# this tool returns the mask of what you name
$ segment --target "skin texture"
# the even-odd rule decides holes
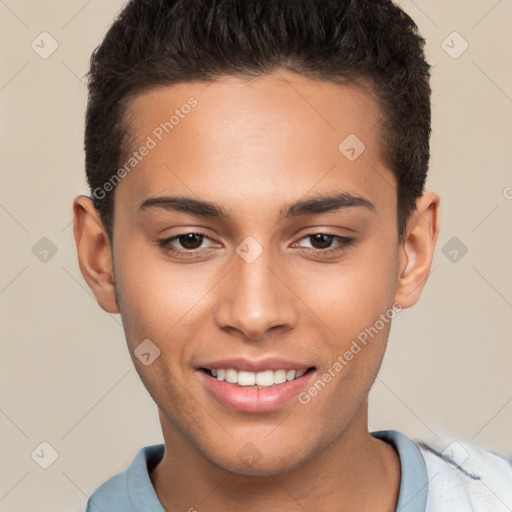
[[[251,82],[225,76],[212,83],[185,83],[153,90],[136,97],[130,106],[130,125],[138,146],[192,95],[198,103],[116,187],[113,248],[90,198],[79,196],[74,201],[74,230],[81,272],[105,312],[121,313],[128,346],[138,373],[158,407],[166,448],[164,459],[150,475],[165,510],[254,511],[350,510],[395,511],[401,475],[398,456],[388,444],[370,437],[367,424],[367,396],[382,361],[389,332],[389,323],[306,405],[294,399],[271,413],[244,413],[230,409],[216,400],[202,384],[196,367],[202,363],[235,356],[258,360],[271,355],[315,366],[311,384],[326,372],[360,334],[396,303],[407,309],[418,301],[429,272],[439,229],[439,196],[425,191],[408,223],[405,240],[399,245],[396,224],[396,180],[383,163],[380,152],[380,113],[373,99],[360,89],[304,78],[283,70]],[[280,210],[298,200],[333,192],[349,192],[373,202],[374,209],[355,207],[279,220]],[[231,213],[231,219],[211,219],[159,208],[138,208],[145,199],[171,194],[215,202]],[[194,257],[167,252],[158,245],[159,240],[198,230],[210,237],[196,243]],[[337,147],[350,134],[356,134],[367,148],[355,161],[349,161]],[[145,338],[152,340],[162,353],[147,367],[132,352]],[[248,264],[235,250],[250,235],[264,250],[256,260]],[[322,247],[308,236],[322,231],[355,239],[353,244],[341,249],[336,238]],[[259,455],[249,464],[243,462],[238,453],[251,442]],[[188,250],[176,239],[170,246],[184,253]],[[324,254],[313,254],[313,248],[324,248]]]

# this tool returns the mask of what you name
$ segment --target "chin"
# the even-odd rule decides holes
[[[263,453],[256,449],[252,443],[247,443],[243,448],[236,453],[231,453],[227,458],[225,453],[217,455],[209,454],[205,454],[212,463],[231,473],[242,476],[251,476],[266,477],[275,476],[295,470],[304,464],[310,458],[306,454],[302,454],[297,450],[284,449],[279,451],[273,450],[268,453]],[[290,458],[290,452],[294,453],[294,457]]]

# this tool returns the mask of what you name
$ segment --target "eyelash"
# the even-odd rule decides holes
[[[300,238],[302,240],[319,234],[331,237],[339,243],[338,247],[334,249],[330,248],[324,249],[320,249],[308,248],[309,252],[315,255],[336,254],[353,245],[355,241],[354,238],[337,235],[333,233],[320,231],[316,232],[310,233]],[[195,255],[202,249],[186,250],[177,250],[170,244],[181,237],[191,234],[198,235],[211,240],[209,236],[204,233],[196,231],[190,231],[188,232],[181,233],[169,238],[159,240],[158,244],[165,252],[180,255],[182,254]]]

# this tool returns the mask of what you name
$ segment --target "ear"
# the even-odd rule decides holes
[[[439,230],[439,209],[440,199],[434,192],[425,192],[416,202],[416,209],[409,219],[403,241],[399,249],[399,273],[395,297],[395,301],[401,304],[403,308],[412,307],[419,299],[429,274]]]
[[[106,230],[90,197],[78,196],[73,203],[74,225],[74,236],[77,249],[80,270],[85,280],[95,296],[99,304],[107,313],[119,313],[119,308],[116,300],[112,256],[110,244]]]

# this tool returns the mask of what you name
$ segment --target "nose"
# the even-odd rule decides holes
[[[270,254],[265,250],[254,262],[249,263],[237,257],[235,261],[235,266],[229,273],[220,290],[220,295],[214,313],[214,320],[220,329],[240,331],[247,339],[256,340],[261,339],[270,330],[280,328],[287,330],[296,326],[298,317],[296,308],[298,300],[291,288],[291,284],[287,278],[288,273],[271,261]]]

